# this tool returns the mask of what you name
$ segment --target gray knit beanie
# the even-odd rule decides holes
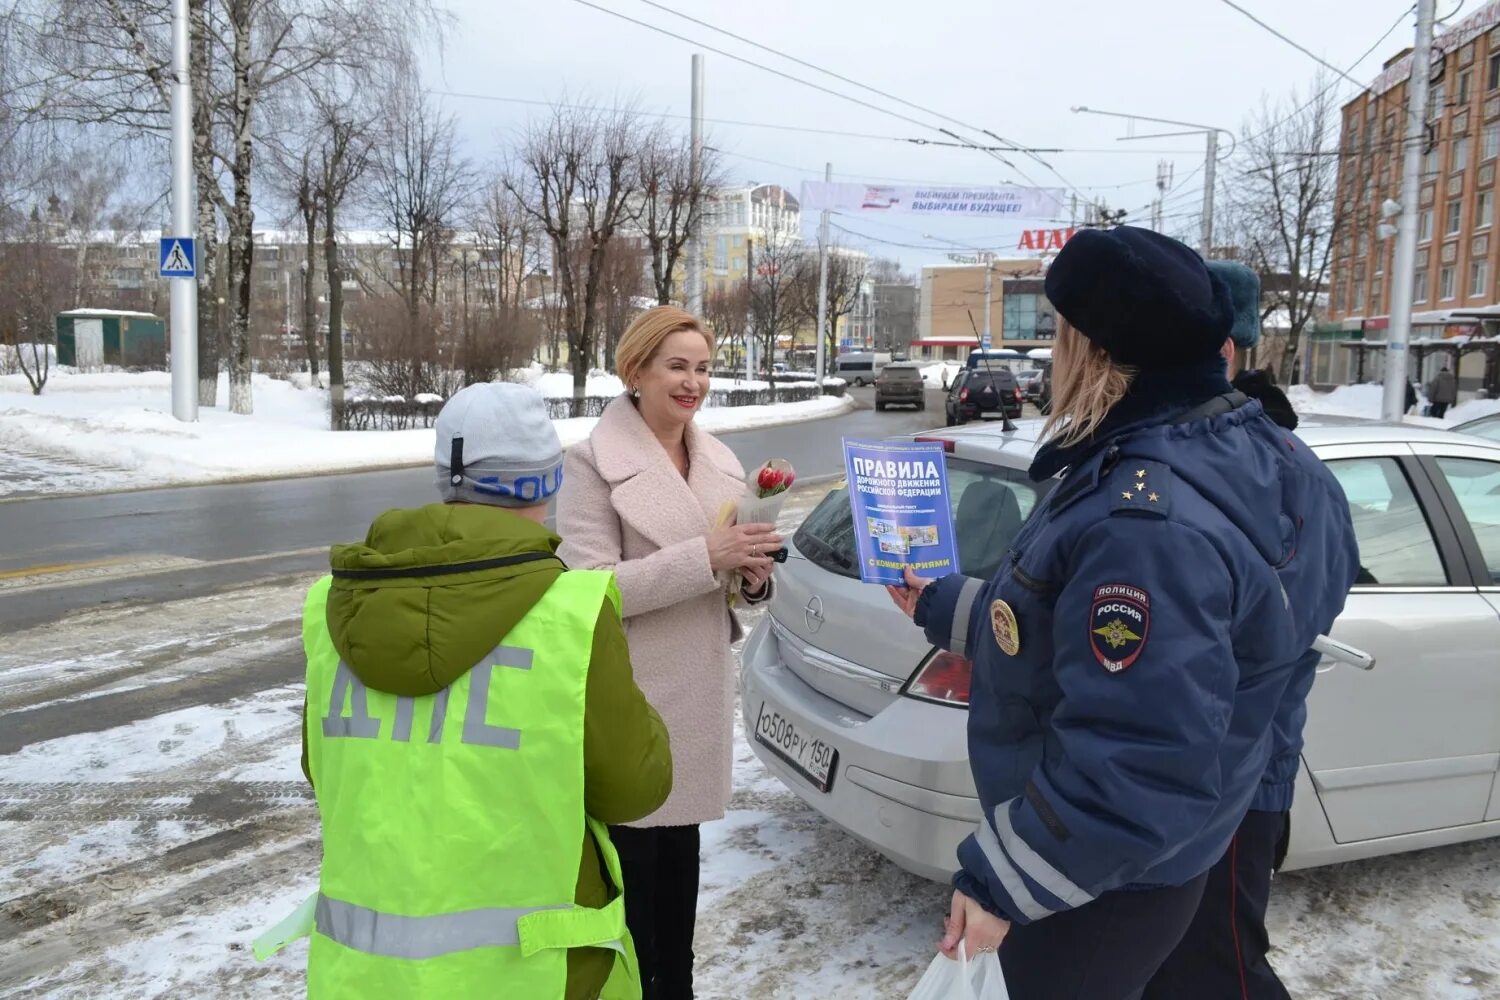
[[[437,484],[442,500],[487,504],[515,508],[546,504],[557,494],[562,482],[563,450],[542,396],[532,388],[517,384],[496,382],[468,386],[449,398],[437,417],[435,457]]]

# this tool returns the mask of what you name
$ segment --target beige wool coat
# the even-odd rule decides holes
[[[691,471],[685,481],[627,396],[611,401],[590,437],[569,450],[557,510],[562,560],[573,569],[613,569],[622,595],[624,623],[636,681],[665,722],[670,738],[674,774],[672,794],[658,811],[635,825],[650,827],[698,824],[722,818],[730,798],[735,678],[731,644],[740,637],[739,626],[710,567],[706,538],[726,500],[738,500],[746,490],[744,469],[729,448],[693,425],[686,432]]]

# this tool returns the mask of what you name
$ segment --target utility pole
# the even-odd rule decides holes
[[[991,324],[993,277],[993,260],[987,257],[984,259],[985,277],[984,290],[985,300],[982,345],[983,350],[988,351],[992,349],[992,333]]]
[[[747,381],[754,381],[755,330],[754,325],[754,270],[753,249],[754,237],[752,233],[746,237],[746,273],[747,307],[745,342],[745,368]]]
[[[706,199],[702,186],[703,119],[703,95],[704,81],[703,58],[702,54],[692,54],[691,64],[690,186],[696,197]],[[688,244],[685,298],[688,313],[701,317],[703,313],[703,265],[702,206],[694,214],[694,223]]]
[[[1162,230],[1164,219],[1164,202],[1166,193],[1172,182],[1173,168],[1169,161],[1162,160],[1158,162],[1157,185],[1158,194],[1152,205],[1152,229],[1158,232]]]
[[[172,237],[191,239],[194,235],[195,202],[191,155],[192,141],[192,105],[189,69],[189,41],[188,0],[172,0],[171,160],[172,188]],[[197,351],[197,280],[195,259],[192,277],[170,279],[170,336],[173,416],[180,421],[191,422],[198,420]]]
[[[1420,182],[1419,173],[1429,87],[1430,59],[1434,27],[1434,0],[1418,0],[1416,29],[1407,94],[1408,105],[1403,147],[1401,193],[1392,278],[1390,319],[1387,335],[1382,415],[1387,420],[1400,421],[1404,414],[1413,298]]]
[[[1212,250],[1214,215],[1214,199],[1216,179],[1216,167],[1218,155],[1218,130],[1209,130],[1207,134],[1202,229],[1202,245],[1201,254],[1205,260],[1209,259]]]
[[[815,373],[820,382],[825,376],[825,347],[827,336],[829,249],[829,213],[826,209],[821,212],[819,235],[819,279],[816,330]],[[825,168],[825,181],[831,183],[832,177],[831,163],[826,163]]]

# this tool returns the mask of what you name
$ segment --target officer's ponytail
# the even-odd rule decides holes
[[[1096,430],[1107,414],[1123,397],[1135,374],[1134,370],[1113,361],[1103,348],[1083,336],[1059,314],[1052,369],[1053,391],[1052,408],[1043,431],[1047,438],[1065,446],[1084,440]]]

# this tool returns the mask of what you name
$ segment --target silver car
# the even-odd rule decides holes
[[[1361,551],[1362,573],[1331,636],[1376,657],[1376,668],[1366,672],[1324,660],[1312,694],[1287,867],[1313,866],[1500,835],[1500,443],[1422,427],[1330,420],[1304,423],[1297,432],[1333,470],[1348,496]],[[832,492],[798,529],[771,610],[745,645],[741,708],[751,745],[770,770],[815,809],[904,868],[938,881],[950,878],[957,846],[981,818],[966,754],[969,661],[934,649],[892,606],[882,588],[860,583],[847,495],[842,487]],[[960,563],[971,576],[992,576],[1014,535],[1054,482],[1032,483],[1025,472],[1038,445],[1039,422],[1023,420],[1013,434],[989,424],[930,433],[947,451]]]

